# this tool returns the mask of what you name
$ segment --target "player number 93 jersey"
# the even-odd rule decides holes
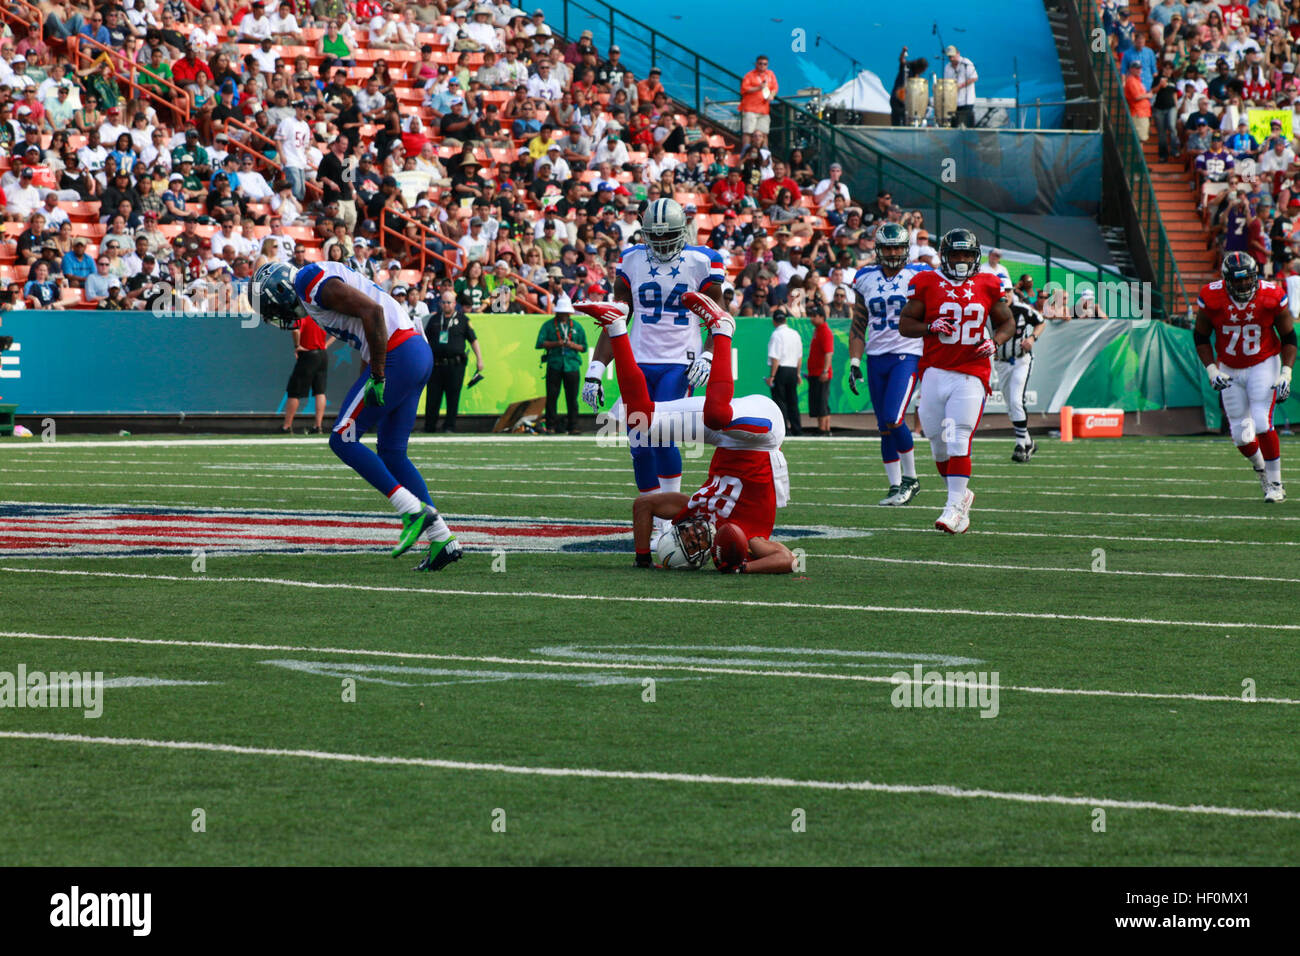
[[[1202,286],[1197,302],[1198,308],[1204,311],[1213,328],[1216,359],[1219,364],[1236,369],[1251,367],[1280,353],[1281,345],[1273,324],[1282,310],[1289,308],[1287,292],[1284,287],[1273,281],[1261,280],[1254,296],[1249,303],[1241,306],[1230,298],[1221,279]]]
[[[329,334],[359,350],[363,362],[369,362],[370,354],[363,324],[359,318],[324,308],[319,303],[319,295],[326,282],[337,279],[358,290],[381,306],[386,324],[386,338],[390,340],[400,332],[414,332],[423,335],[422,329],[413,322],[406,310],[376,284],[359,273],[335,262],[311,263],[297,271],[294,282],[295,290],[310,316]]]
[[[927,334],[922,339],[924,345],[919,367],[923,371],[928,368],[941,368],[978,377],[988,392],[991,375],[991,358],[977,355],[976,350],[980,343],[989,337],[986,328],[993,306],[1005,296],[1000,277],[992,273],[978,273],[963,282],[954,283],[937,271],[918,274],[911,282],[911,294],[924,304],[924,319],[927,324],[939,318],[945,318],[956,327],[954,333],[940,336]]]
[[[623,250],[617,268],[617,280],[627,285],[633,304],[633,321],[629,323],[630,342],[640,364],[689,364],[688,354],[700,355],[702,341],[699,321],[680,300],[687,292],[706,292],[722,285],[724,271],[723,261],[719,253],[707,247],[687,245],[675,260],[665,263],[650,260],[645,245],[634,245]]]
[[[909,298],[909,286],[913,278],[922,273],[932,271],[928,265],[919,263],[906,266],[891,278],[887,278],[879,265],[866,266],[858,270],[853,279],[853,287],[860,297],[867,316],[867,332],[866,355],[893,354],[922,354],[923,339],[903,337],[898,331],[899,315]]]

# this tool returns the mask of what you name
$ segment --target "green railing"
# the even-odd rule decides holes
[[[1088,43],[1092,70],[1100,89],[1104,122],[1110,125],[1119,152],[1124,175],[1141,234],[1139,241],[1143,243],[1151,259],[1154,285],[1159,292],[1157,303],[1163,301],[1165,318],[1181,321],[1190,308],[1191,302],[1162,219],[1142,146],[1133,127],[1127,103],[1123,93],[1123,80],[1109,43]],[[1090,38],[1103,28],[1100,3],[1096,0],[1066,0],[1074,5],[1085,35]]]
[[[1066,276],[1098,283],[1128,283],[1119,269],[1076,252],[987,208],[939,179],[914,170],[851,131],[834,125],[780,96],[772,105],[772,147],[780,154],[798,146],[823,174],[832,162],[839,162],[845,170],[845,179],[854,196],[872,198],[882,187],[898,194],[894,200],[905,205],[932,206],[934,218],[926,223],[933,233],[960,225],[976,229],[984,242],[1004,249],[1017,249],[1043,258],[1048,281],[1063,281]],[[702,117],[734,131],[738,129],[738,104],[741,76],[600,0],[555,0],[545,4],[549,16],[556,6],[561,7],[559,20],[564,37],[575,39],[585,30],[592,30],[595,47],[603,52],[613,43],[620,47],[623,62],[641,79],[652,65],[660,67],[662,83],[670,98],[694,108]],[[1073,260],[1068,267],[1060,261]]]

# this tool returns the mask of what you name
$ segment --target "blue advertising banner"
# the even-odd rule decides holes
[[[3,333],[15,338],[14,350],[5,353],[0,372],[0,393],[6,402],[17,402],[23,414],[218,414],[275,412],[280,405],[294,360],[292,333],[271,325],[244,327],[239,316],[158,315],[145,311],[16,311],[3,314]],[[335,343],[330,351],[328,407],[337,408],[361,367],[355,351]]]

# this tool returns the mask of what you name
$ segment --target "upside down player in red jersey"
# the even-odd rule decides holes
[[[940,474],[946,477],[948,500],[934,527],[953,535],[967,531],[974,494],[968,487],[971,471],[971,443],[990,390],[991,358],[999,347],[1014,334],[1015,320],[1006,302],[998,274],[978,272],[981,256],[980,242],[972,231],[959,228],[946,233],[940,243],[940,271],[921,272],[912,279],[909,288],[910,299],[900,312],[899,333],[910,338],[925,337],[919,367],[921,375],[919,417]],[[992,339],[986,335],[986,321],[991,318],[994,326]]]
[[[637,567],[653,567],[649,543],[655,517],[672,518],[673,528],[662,536],[658,550],[665,567],[699,567],[709,555],[716,523],[734,523],[748,542],[748,558],[735,570],[747,573],[790,573],[796,558],[785,545],[770,540],[777,509],[788,501],[788,479],[780,445],[784,437],[784,420],[778,406],[768,396],[754,395],[735,398],[731,353],[734,318],[706,296],[693,292],[682,295],[682,303],[706,324],[713,335],[714,359],[705,396],[654,403],[627,336],[625,303],[577,302],[573,309],[592,316],[609,334],[630,441],[667,442],[702,441],[715,446],[707,482],[694,493],[660,492],[640,496],[634,500],[633,531]]]
[[[1263,489],[1265,502],[1274,503],[1286,500],[1281,475],[1280,442],[1272,421],[1274,404],[1289,397],[1293,367],[1297,356],[1297,337],[1284,284],[1259,280],[1257,262],[1247,254],[1233,251],[1223,259],[1222,278],[1203,286],[1198,297],[1194,331],[1194,343],[1214,389],[1221,392],[1233,441],[1254,468]],[[1211,331],[1215,348],[1211,351]]]

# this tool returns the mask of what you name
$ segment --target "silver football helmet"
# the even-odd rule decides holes
[[[668,262],[676,259],[687,243],[687,218],[681,205],[673,199],[663,198],[652,201],[646,208],[641,219],[642,231],[650,257],[660,262]]]
[[[709,557],[714,535],[714,524],[704,515],[694,515],[672,526],[660,536],[656,549],[656,556],[661,566],[666,569],[699,569]]]

